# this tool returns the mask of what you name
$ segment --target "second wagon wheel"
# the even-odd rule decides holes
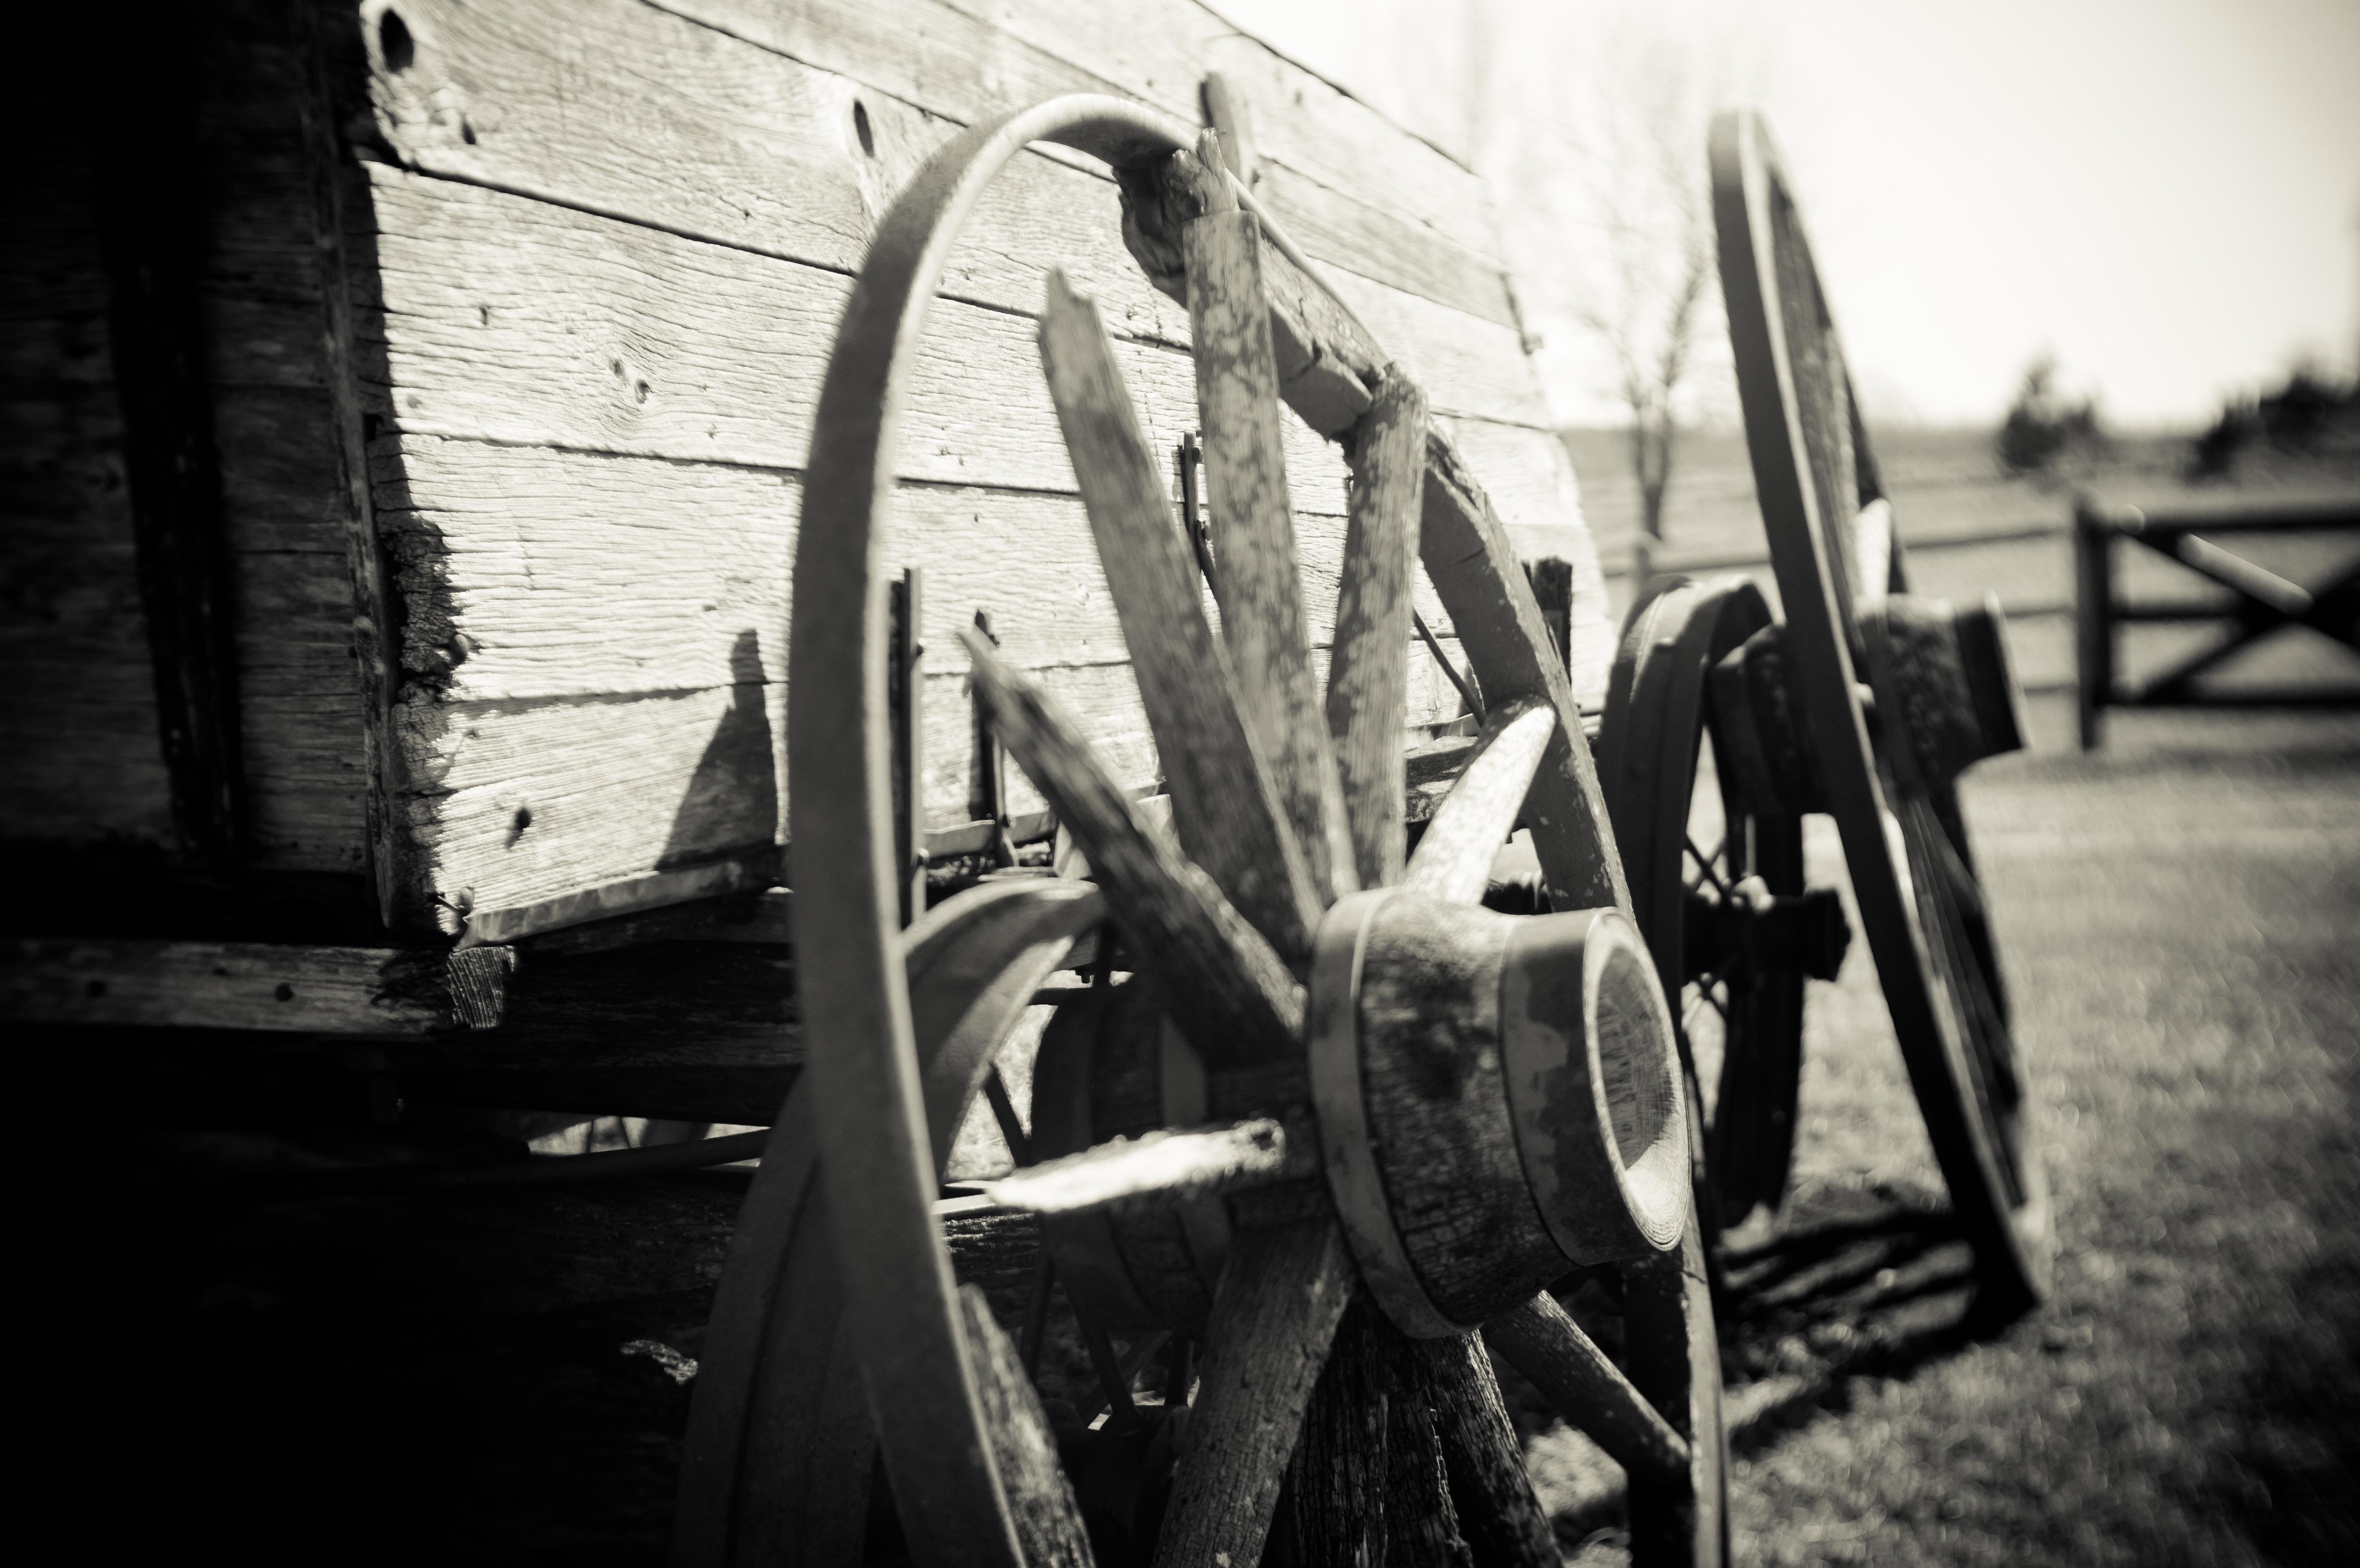
[[[1992,1306],[2006,1311],[2038,1302],[2046,1287],[2049,1221],[2043,1172],[2026,1136],[2026,1107],[2001,978],[1955,793],[1956,774],[1976,757],[2021,745],[2020,725],[1994,603],[1955,613],[1943,602],[1914,599],[1836,333],[1797,212],[1764,127],[1751,114],[1724,114],[1711,128],[1710,163],[1724,294],[1754,472],[1785,616],[1778,637],[1749,649],[1780,669],[1748,672],[1754,689],[1783,688],[1808,744],[1810,804],[1835,816],[1863,926],[1934,1150]]]
[[[1807,977],[1833,978],[1850,935],[1835,892],[1806,888],[1799,803],[1777,785],[1784,770],[1762,753],[1764,738],[1792,745],[1776,713],[1755,714],[1737,667],[1746,644],[1772,628],[1771,613],[1753,583],[1734,575],[1703,583],[1666,578],[1649,586],[1627,615],[1610,679],[1600,754],[1601,779],[1631,878],[1633,906],[1679,1026],[1686,1067],[1702,1075],[1698,1100],[1712,1114],[1699,1132],[1699,1194],[1709,1222],[1731,1225],[1782,1201],[1791,1160]],[[1701,1083],[1715,1082],[1717,1093],[1705,1102]]]
[[[1315,686],[1277,441],[1281,406],[1263,272],[1285,244],[1178,125],[1121,100],[1076,96],[969,129],[937,153],[887,216],[855,289],[823,392],[797,548],[790,740],[798,980],[809,1062],[748,1195],[705,1347],[682,1478],[675,1561],[853,1563],[879,1545],[866,1505],[880,1459],[910,1555],[924,1564],[1117,1563],[1558,1562],[1483,1340],[1626,1468],[1634,1558],[1670,1564],[1726,1562],[1727,1519],[1718,1356],[1688,1178],[1686,1115],[1663,996],[1628,916],[1569,687],[1502,530],[1404,377],[1377,375],[1349,435],[1354,483],[1329,685]],[[1218,634],[1093,305],[1051,277],[1042,359],[1171,789],[1174,834],[1149,826],[1054,699],[972,638],[973,676],[1001,735],[1089,859],[1098,882],[999,883],[958,896],[898,931],[886,715],[886,538],[899,391],[956,232],[996,171],[1042,139],[1103,158],[1170,213],[1186,275],[1223,608]],[[1146,1123],[1094,1102],[1080,1119],[1141,1133],[1016,1172],[992,1195],[1041,1214],[1064,1290],[1105,1320],[1129,1312],[1201,1347],[1133,1465],[1153,1503],[1087,1535],[1075,1497],[1121,1436],[1047,1428],[1021,1356],[978,1291],[958,1284],[936,1203],[950,1138],[1034,990],[1101,918],[1125,954],[1053,1027],[1035,1086],[1037,1134],[1052,1121],[1053,1050],[1132,1053],[1063,1078],[1092,1103],[1110,1078],[1150,1084]],[[1419,548],[1486,690],[1490,718],[1470,763],[1404,866],[1402,806],[1411,554]],[[1491,862],[1522,811],[1554,887],[1589,892],[1591,909],[1518,920],[1479,907]],[[1620,1365],[1590,1341],[1545,1289],[1571,1267],[1620,1266],[1627,1311]]]

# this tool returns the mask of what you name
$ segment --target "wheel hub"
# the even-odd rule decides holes
[[[1760,877],[1740,880],[1726,898],[1692,888],[1683,905],[1682,980],[1690,981],[1728,972],[1733,965],[1750,975],[1792,969],[1816,979],[1832,981],[1838,974],[1852,934],[1842,909],[1841,895],[1834,888],[1813,888],[1794,896],[1773,895]]]
[[[1312,1089],[1328,1182],[1368,1286],[1399,1328],[1420,1338],[1459,1333],[1519,1302],[1569,1269],[1667,1248],[1677,1242],[1689,1184],[1687,1114],[1668,1010],[1646,950],[1627,919],[1611,909],[1518,919],[1392,888],[1348,896],[1328,911],[1315,942],[1307,1019]]]

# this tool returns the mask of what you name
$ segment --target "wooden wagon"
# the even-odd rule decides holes
[[[574,1160],[639,1170],[763,1152],[716,1307],[681,1483],[680,1561],[860,1561],[875,1459],[922,1562],[1087,1559],[1197,1563],[1281,1553],[1556,1561],[1475,1327],[1628,1467],[1640,1555],[1702,1563],[1726,1554],[1720,1425],[1700,1112],[1666,992],[1730,1018],[1718,1138],[1745,1204],[1784,1186],[1803,974],[1828,964],[1830,899],[1806,897],[1792,823],[1836,812],[1938,1146],[1986,1268],[2018,1297],[2037,1289],[2038,1196],[2017,1179],[2004,1008],[1948,780],[2008,731],[1980,622],[1911,604],[1792,209],[1744,122],[1718,143],[1742,361],[1792,628],[1735,584],[1666,585],[1615,640],[1566,454],[1549,428],[1480,181],[1462,165],[1188,0],[1081,4],[209,2],[139,16],[59,21],[35,46],[11,285],[7,681],[0,790],[21,910],[5,983],[8,1015],[63,1052],[126,1028],[278,1039],[337,1054],[380,1119],[430,1105],[621,1114],[772,1131]],[[955,1286],[946,1216],[1002,1215],[1041,1258],[1031,1295],[1001,1313]],[[1055,1280],[1113,1417],[1053,1432],[1032,1392]],[[1629,1308],[1622,1365],[1600,1353],[1544,1287],[1603,1269]],[[1480,909],[1502,840],[1523,822],[1539,868],[1523,919]],[[989,1190],[960,1184],[951,1144],[969,1122],[1002,1153]],[[1544,613],[1518,556],[1560,557]]]

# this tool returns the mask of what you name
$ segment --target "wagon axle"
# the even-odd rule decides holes
[[[1689,888],[1683,904],[1682,979],[1689,981],[1742,971],[1752,974],[1771,970],[1797,971],[1814,979],[1834,981],[1853,934],[1844,915],[1841,895],[1833,888],[1811,888],[1790,897],[1773,893],[1763,877],[1751,875],[1721,889]]]

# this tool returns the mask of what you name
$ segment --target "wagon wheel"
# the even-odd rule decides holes
[[[880,1457],[912,1556],[925,1563],[1090,1562],[1069,1482],[1018,1356],[976,1291],[956,1286],[935,1204],[949,1139],[1012,1024],[1079,933],[1109,916],[1137,977],[1092,990],[1052,1031],[1089,1050],[1149,1052],[1163,1068],[1159,1116],[1215,1126],[1103,1145],[1000,1182],[1000,1201],[1040,1212],[1067,1293],[1104,1310],[1091,1277],[1129,1285],[1131,1305],[1177,1315],[1203,1349],[1187,1408],[1163,1423],[1174,1456],[1152,1560],[1187,1564],[1258,1562],[1286,1486],[1283,1558],[1321,1563],[1395,1552],[1553,1564],[1558,1556],[1475,1328],[1629,1471],[1634,1554],[1644,1562],[1723,1563],[1727,1534],[1718,1355],[1682,1157],[1688,1136],[1666,1007],[1636,932],[1615,908],[1515,920],[1478,907],[1494,850],[1528,805],[1546,866],[1590,856],[1588,886],[1615,885],[1603,821],[1555,807],[1590,776],[1569,690],[1496,522],[1475,542],[1425,528],[1429,569],[1466,634],[1491,709],[1475,757],[1404,867],[1401,812],[1410,568],[1422,494],[1458,476],[1413,385],[1386,376],[1350,437],[1355,485],[1330,682],[1323,702],[1313,684],[1277,447],[1277,385],[1259,268],[1264,233],[1184,148],[1189,130],[1120,100],[1076,96],[970,129],[941,150],[886,218],[852,298],[823,393],[798,543],[790,736],[799,985],[810,1060],[751,1188],[716,1304],[684,1457],[675,1554],[681,1563],[860,1561],[869,1475]],[[956,231],[993,174],[1037,139],[1164,175],[1205,209],[1184,234],[1225,615],[1218,642],[1207,627],[1193,566],[1091,305],[1051,278],[1042,356],[1172,791],[1176,841],[1147,827],[1054,701],[971,638],[974,677],[1000,733],[1093,865],[1099,884],[1003,883],[959,896],[898,933],[888,789],[883,544],[898,389]],[[1621,1263],[1628,1308],[1622,1367],[1598,1351],[1541,1287],[1570,1267]],[[1204,1198],[1226,1195],[1227,1260],[1202,1301]],[[1155,1231],[1175,1276],[1122,1240]],[[1118,1552],[1144,1563],[1149,1517]]]
[[[1764,715],[1725,712],[1744,699],[1723,665],[1772,621],[1760,592],[1743,577],[1724,577],[1707,583],[1662,579],[1639,599],[1627,617],[1610,681],[1601,756],[1601,778],[1632,880],[1633,907],[1676,1015],[1687,1071],[1719,1080],[1697,1156],[1699,1203],[1710,1221],[1731,1225],[1782,1201],[1791,1161],[1806,977],[1831,978],[1848,936],[1834,893],[1805,891],[1800,814],[1753,760]]]
[[[2024,1102],[1995,958],[1950,781],[1961,758],[1942,762],[1950,707],[1990,706],[1990,727],[2013,729],[2013,685],[2000,655],[1989,687],[1929,703],[1906,633],[1937,607],[1907,600],[1906,574],[1839,343],[1794,202],[1760,121],[1731,113],[1715,119],[1710,147],[1722,279],[1754,470],[1785,615],[1782,652],[1822,801],[1837,821],[1860,914],[1935,1154],[1976,1260],[1989,1306],[2008,1312],[2038,1302],[2046,1286],[2048,1212],[2042,1172],[2027,1142]],[[1941,628],[1957,648],[1965,616]],[[1987,612],[1980,634],[1998,648]],[[2015,734],[1981,750],[2021,743]]]

